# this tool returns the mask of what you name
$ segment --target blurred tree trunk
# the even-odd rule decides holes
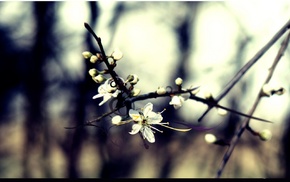
[[[70,150],[66,150],[68,158],[68,177],[73,178],[77,178],[82,177],[79,171],[78,164],[81,152],[81,149],[83,142],[87,136],[87,132],[84,127],[81,127],[75,130],[74,130],[72,134],[68,134],[66,140],[67,141],[64,145],[71,143],[71,145],[66,147]],[[80,125],[84,124],[86,117],[86,112],[85,112],[87,104],[87,99],[89,91],[93,88],[92,83],[94,83],[91,78],[87,71],[90,69],[90,62],[86,60],[85,63],[85,79],[77,82],[74,88],[77,88],[75,95],[74,93],[75,99],[73,100],[77,103],[75,110],[78,112],[74,112],[73,119],[74,117],[74,125]],[[90,13],[90,20],[89,24],[93,27],[96,25],[97,19],[99,15],[99,11],[97,2],[93,1],[88,2]],[[92,41],[92,37],[89,33],[86,37],[87,50],[93,53],[97,52],[93,45]],[[81,51],[80,54],[81,56]]]
[[[49,164],[49,154],[50,144],[48,134],[48,125],[45,117],[45,97],[44,93],[46,89],[45,74],[44,76],[43,68],[49,57],[53,55],[53,50],[55,45],[53,41],[54,39],[53,33],[55,11],[54,8],[54,2],[33,2],[33,11],[35,19],[35,31],[34,44],[31,50],[31,57],[27,59],[26,68],[27,72],[24,77],[25,81],[25,92],[27,100],[27,114],[24,126],[25,138],[23,150],[23,177],[34,177],[36,172],[41,172],[43,176],[50,177],[51,175]]]
[[[283,165],[284,163],[284,177],[286,178],[290,178],[290,127],[289,123],[290,119],[290,116],[288,116],[288,117],[285,121],[284,126],[285,124],[283,136],[281,142],[283,152],[282,150],[282,152],[283,154],[280,160]]]
[[[194,52],[194,45],[192,44],[193,36],[192,38],[193,32],[192,34],[193,27],[196,17],[197,10],[200,2],[183,2],[187,7],[187,12],[185,16],[178,25],[175,30],[179,50],[178,54],[177,67],[175,73],[173,73],[171,78],[172,82],[170,83],[174,83],[175,79],[179,77],[186,81],[188,76],[187,69],[190,53]],[[160,156],[163,156],[163,161],[160,172],[159,177],[166,178],[170,177],[172,170],[174,161],[173,160],[176,155],[177,157],[178,150],[174,151],[170,149],[172,147],[171,144],[172,143],[171,136],[176,132],[172,130],[168,130],[164,133],[163,133],[159,139],[160,144],[162,144],[162,148],[160,148],[158,152]],[[170,106],[171,107],[167,107],[165,114],[166,114],[166,118],[170,118],[171,121],[180,120],[180,119],[176,114],[174,107]],[[174,84],[173,89],[176,89]],[[177,3],[176,1],[172,3]],[[186,147],[185,145],[182,147]]]

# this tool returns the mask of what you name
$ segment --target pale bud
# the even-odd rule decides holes
[[[140,89],[134,88],[131,93],[133,95],[131,96],[135,96],[140,95],[138,94],[142,91]]]
[[[207,143],[211,144],[217,141],[217,139],[215,135],[211,134],[206,134],[204,138]]]
[[[94,77],[91,78],[95,81],[95,82],[100,83],[104,82],[106,79],[103,75],[100,74]]]
[[[117,115],[113,117],[112,120],[112,124],[116,125],[120,125],[121,121],[122,121],[122,117],[118,115]]]
[[[127,78],[126,82],[125,83],[129,82],[129,83],[133,85],[137,83],[139,80],[138,76],[135,74],[130,74]]]
[[[263,129],[260,133],[259,131],[259,136],[261,140],[266,141],[268,141],[272,138],[272,134],[270,130],[266,129],[264,131]]]
[[[274,87],[269,84],[265,84],[264,86],[263,84],[262,91],[262,92],[264,96],[268,96],[268,97],[275,94],[280,95],[281,95],[285,93],[285,89],[282,87],[276,87],[276,88]]]
[[[84,51],[82,54],[85,59],[87,59],[91,57],[92,55],[92,53],[88,51]]]
[[[93,77],[97,76],[99,73],[97,69],[93,68],[89,70],[89,75]]]
[[[281,87],[277,89],[275,89],[275,94],[279,95],[283,95],[285,93],[285,89]]]
[[[158,87],[156,92],[157,92],[158,95],[161,95],[166,93],[166,89],[163,87]]]
[[[183,80],[179,77],[175,80],[175,84],[179,86],[182,84]]]
[[[115,49],[112,54],[113,55],[111,55],[113,59],[117,61],[118,60],[119,60],[123,57],[123,53],[118,49]]]
[[[205,94],[204,95],[205,99],[212,99],[213,98],[212,93],[211,93],[207,91],[203,93]]]
[[[96,63],[98,61],[98,57],[96,55],[92,55],[90,58],[90,62],[92,63]]]

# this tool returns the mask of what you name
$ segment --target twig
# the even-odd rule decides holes
[[[267,84],[270,80],[271,79],[275,69],[280,59],[283,55],[288,45],[290,37],[290,31],[289,31],[279,50],[277,55],[271,67],[270,67],[268,75],[257,96],[253,106],[252,107],[248,114],[248,115],[252,115],[256,109],[260,100],[261,100],[263,91],[263,85]],[[255,134],[251,128],[249,126],[250,119],[248,118],[246,119],[245,119],[239,129],[236,133],[234,137],[232,139],[229,147],[223,158],[222,163],[221,163],[217,173],[217,178],[219,178],[221,176],[224,169],[239,139],[245,130],[245,129],[249,129],[251,132]]]
[[[108,69],[109,73],[112,77],[116,84],[118,85],[119,89],[123,91],[129,95],[130,91],[125,87],[123,82],[119,77],[115,71],[113,70],[113,66],[109,63],[105,52],[101,41],[101,38],[97,36],[88,23],[84,23],[85,28],[91,33],[97,42],[99,46],[102,55],[102,59],[106,65]]]
[[[247,64],[244,65],[227,85],[226,85],[224,90],[215,98],[217,102],[218,103],[234,86],[242,77],[264,54],[266,52],[267,52],[270,47],[287,31],[290,27],[290,20],[288,20],[288,21],[273,37],[265,46],[261,48],[261,50],[256,53],[253,58],[248,61]],[[198,120],[200,122],[204,117],[212,108],[213,107],[208,107],[207,109]]]
[[[140,100],[144,100],[152,98],[165,97],[173,95],[189,93],[194,90],[198,88],[199,87],[195,87],[195,88],[184,90],[169,92],[162,94],[158,94],[155,92],[149,92],[149,93],[126,99],[125,102],[126,103],[132,103]],[[201,102],[208,105],[210,107],[215,107],[223,109],[236,114],[246,117],[258,120],[260,121],[272,123],[273,122],[263,119],[250,115],[245,114],[220,105],[216,102],[211,100],[204,99],[191,94],[190,97],[190,99],[192,99],[196,101]]]
[[[86,123],[80,125],[69,127],[65,127],[65,129],[75,129],[79,127],[89,126],[93,126],[93,125],[92,123],[100,121],[101,119],[107,116],[108,116],[113,113],[119,109],[121,108],[117,107],[116,108],[112,110],[109,112],[103,114],[97,118],[86,122]]]

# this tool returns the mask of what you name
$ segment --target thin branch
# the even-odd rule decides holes
[[[275,59],[270,69],[267,77],[258,94],[253,106],[252,107],[248,114],[248,115],[252,115],[256,109],[260,100],[261,100],[263,91],[263,85],[267,84],[270,80],[278,63],[283,55],[289,43],[290,37],[290,31],[289,31],[279,50]],[[248,118],[244,120],[243,123],[240,128],[236,133],[232,140],[231,139],[230,145],[228,149],[223,158],[223,160],[218,170],[217,174],[217,178],[219,178],[221,176],[224,169],[236,145],[239,139],[245,130],[245,129],[249,129],[251,132],[255,134],[251,128],[249,128],[249,125],[250,119]]]
[[[109,73],[112,77],[116,84],[118,85],[119,89],[123,91],[129,95],[130,91],[125,87],[123,82],[119,77],[117,74],[113,69],[114,67],[109,63],[105,52],[101,41],[101,38],[97,36],[88,23],[84,23],[85,28],[91,33],[97,42],[99,46],[102,55],[102,59],[106,65],[108,69]]]
[[[189,93],[198,88],[200,87],[196,87],[191,89],[186,90],[182,90],[178,91],[167,92],[163,94],[158,94],[155,92],[149,92],[149,93],[126,99],[125,102],[126,103],[131,103],[142,100],[146,100],[152,98],[164,97],[181,94]],[[196,95],[191,94],[189,98],[199,102],[201,102],[208,105],[210,107],[215,107],[223,109],[236,114],[246,117],[258,120],[260,121],[272,123],[271,121],[263,119],[250,115],[245,114],[220,105],[214,100],[209,100],[195,96]]]
[[[254,64],[258,61],[279,38],[290,28],[290,20],[288,20],[288,21],[273,37],[265,46],[261,48],[261,50],[256,53],[253,58],[248,61],[247,64],[244,65],[227,85],[226,85],[224,90],[215,98],[218,103],[234,86],[242,77]],[[213,107],[208,107],[206,111],[203,114],[198,120],[200,122],[204,117],[212,108]]]
[[[113,113],[119,109],[121,108],[117,107],[116,108],[112,110],[109,112],[103,114],[97,118],[86,122],[86,123],[79,125],[71,127],[65,127],[65,129],[75,129],[80,127],[89,126],[93,126],[92,122],[93,123],[98,122],[105,117],[108,116]]]

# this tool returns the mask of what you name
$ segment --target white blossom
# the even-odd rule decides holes
[[[106,102],[113,97],[117,97],[118,95],[121,91],[116,88],[118,87],[114,87],[112,86],[116,84],[115,83],[111,77],[110,79],[106,80],[103,84],[99,86],[98,90],[98,94],[94,96],[93,95],[93,99],[99,98],[103,97],[103,100],[100,104],[99,102],[99,106],[103,105]]]
[[[147,103],[144,107],[143,112],[131,109],[129,110],[129,114],[131,118],[135,121],[135,124],[132,125],[132,131],[128,133],[130,133],[132,135],[137,134],[135,133],[141,132],[142,135],[144,139],[147,139],[150,143],[154,143],[155,142],[155,138],[153,132],[155,132],[151,129],[161,132],[161,131],[150,125],[159,124],[164,124],[160,122],[164,119],[163,118],[161,115],[161,113],[156,113],[152,111],[153,109],[153,104],[151,103]]]

